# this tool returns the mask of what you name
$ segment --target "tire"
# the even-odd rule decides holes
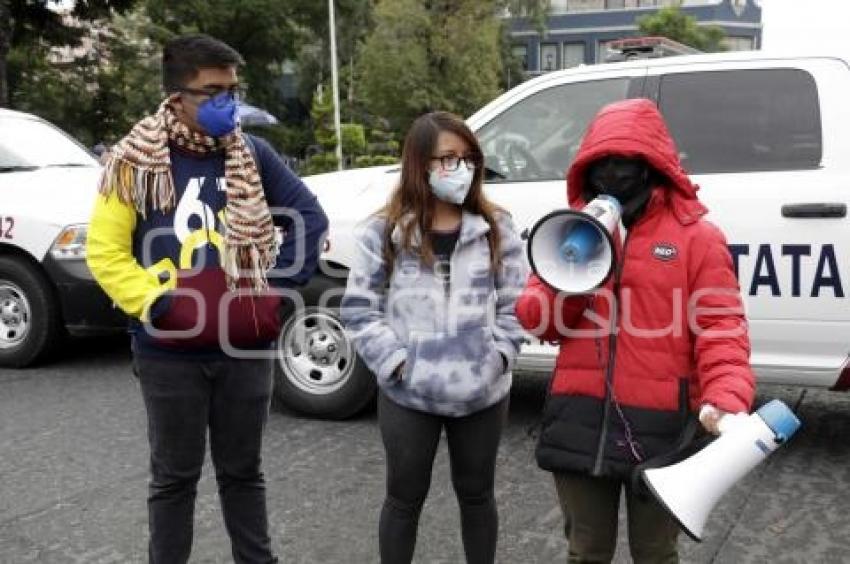
[[[342,284],[324,276],[316,276],[301,293],[306,307],[301,310],[291,311],[285,321],[278,340],[275,367],[275,400],[287,408],[305,414],[327,419],[345,419],[357,414],[373,401],[377,388],[375,378],[356,353],[353,344],[344,331],[339,316],[339,306],[343,288]],[[334,295],[328,300],[321,300],[327,290]]]
[[[49,282],[35,266],[25,259],[12,256],[0,256],[0,366],[18,368],[29,366],[46,357],[53,349],[62,333],[61,311],[56,296]]]

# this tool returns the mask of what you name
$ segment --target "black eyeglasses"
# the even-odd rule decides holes
[[[177,91],[186,93],[211,100],[214,107],[220,108],[225,106],[232,101],[238,102],[245,99],[245,89],[241,86],[234,86],[227,89],[217,89],[213,88],[207,89],[198,89],[182,87],[176,88]]]
[[[459,167],[461,162],[463,162],[468,170],[474,170],[481,165],[481,157],[478,155],[472,154],[461,157],[454,155],[436,156],[431,158],[431,160],[437,160],[441,162],[441,166],[443,170],[450,172],[456,171]]]

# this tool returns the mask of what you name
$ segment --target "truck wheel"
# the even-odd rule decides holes
[[[306,307],[292,312],[285,322],[277,344],[277,360],[275,364],[275,397],[282,405],[295,411],[328,419],[342,419],[350,417],[361,411],[374,398],[376,390],[375,378],[358,356],[340,321],[338,308],[341,297],[341,286],[328,278],[316,277],[302,293]],[[323,306],[321,297],[326,289],[336,295]]]
[[[0,366],[18,368],[28,366],[47,355],[56,343],[60,334],[61,324],[61,315],[58,303],[48,281],[44,277],[36,268],[23,259],[7,256],[0,256]]]

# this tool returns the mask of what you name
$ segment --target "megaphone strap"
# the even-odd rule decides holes
[[[675,447],[669,451],[644,461],[634,467],[631,476],[631,484],[633,491],[643,494],[649,494],[643,481],[643,471],[663,467],[678,462],[692,453],[703,448],[716,438],[710,435],[697,436],[701,429],[701,425],[696,417],[691,415],[688,419],[680,434]]]

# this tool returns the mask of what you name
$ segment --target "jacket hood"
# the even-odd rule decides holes
[[[584,206],[584,179],[586,170],[591,163],[599,159],[613,155],[643,159],[658,173],[664,177],[662,181],[666,203],[680,222],[686,224],[694,222],[707,212],[707,208],[697,199],[698,186],[692,183],[681,165],[676,146],[656,105],[648,99],[629,99],[604,106],[597,114],[587,128],[576,158],[568,170],[567,179],[567,198],[572,208]]]

